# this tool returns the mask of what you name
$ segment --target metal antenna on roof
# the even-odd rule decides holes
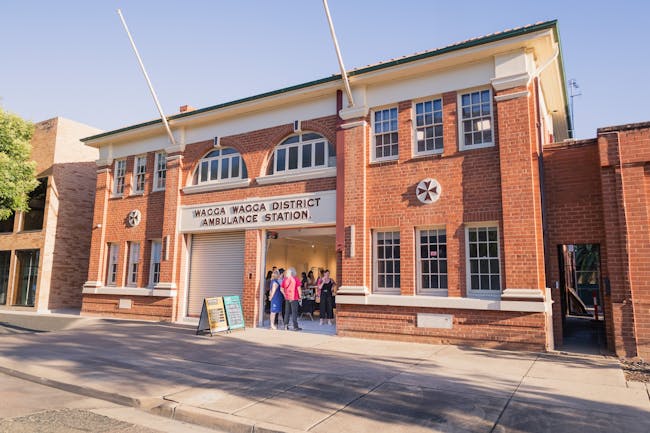
[[[334,44],[337,56],[342,78],[347,96],[348,100],[348,107],[353,107],[354,103],[347,73],[344,66],[340,50],[334,28],[329,9],[328,5],[327,0],[323,0],[323,4],[328,21],[331,34]]]
[[[582,95],[580,88],[576,80],[577,79],[569,79],[568,83],[570,90],[570,100],[571,122],[571,135],[572,137],[575,130],[574,111],[574,97]]]
[[[165,128],[169,137],[170,141],[173,146],[176,146],[176,143],[167,120],[164,114],[152,84],[147,73],[134,41],[130,33],[121,11],[120,9],[117,9],[117,12],[120,18],[124,28],[129,38],[132,47],[138,61],[141,69],[149,87],[151,93],[160,115]]]

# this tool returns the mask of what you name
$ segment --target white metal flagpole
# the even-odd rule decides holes
[[[134,41],[130,33],[127,25],[120,9],[117,9],[117,12],[120,18],[124,28],[129,38],[132,47],[139,63],[141,69],[149,87],[151,93],[160,115],[172,145],[175,146],[176,144],[174,137],[172,133],[166,117],[165,116],[154,89],[141,58]]]
[[[329,25],[337,56],[342,78],[347,96],[348,100],[348,107],[353,107],[354,103],[347,73],[345,68],[340,50],[334,28],[329,9],[328,5],[327,0],[323,0],[323,3]]]

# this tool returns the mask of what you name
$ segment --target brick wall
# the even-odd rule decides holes
[[[53,168],[53,181],[59,203],[56,224],[56,237],[51,250],[53,259],[49,291],[49,309],[81,307],[81,290],[85,279],[88,266],[92,225],[92,212],[94,201],[96,166],[93,162],[55,164]]]
[[[112,197],[115,162],[109,167],[100,167],[97,178],[94,225],[88,280],[105,282],[107,264],[105,256],[108,242],[120,244],[117,286],[126,286],[129,242],[141,242],[141,259],[137,287],[148,287],[151,239],[170,237],[170,258],[161,263],[161,283],[175,284],[178,289],[176,298],[167,298],[171,306],[166,310],[153,309],[148,302],[134,302],[131,310],[114,310],[120,296],[84,294],[83,311],[87,314],[125,315],[156,320],[163,318],[159,313],[164,310],[164,320],[179,320],[184,314],[179,307],[187,295],[186,278],[188,270],[183,267],[188,261],[187,241],[189,237],[178,232],[177,221],[179,206],[247,199],[251,197],[269,197],[337,189],[335,177],[259,186],[254,179],[266,174],[268,161],[276,145],[293,133],[293,125],[287,124],[239,135],[220,137],[221,147],[231,147],[239,151],[246,165],[251,184],[247,187],[200,193],[186,194],[181,191],[184,187],[190,185],[199,160],[214,147],[211,140],[187,145],[184,151],[168,155],[166,187],[165,191],[153,191],[154,152],[147,153],[147,179],[144,194],[132,195],[134,155],[127,158],[124,195],[120,197]],[[246,230],[243,297],[242,305],[247,326],[256,326],[259,313],[260,259],[262,253],[261,230]],[[337,116],[302,121],[302,130],[320,133],[335,146]],[[126,227],[127,214],[134,209],[140,209],[143,221],[136,227]]]
[[[546,278],[548,287],[554,288],[560,279],[558,246],[570,244],[600,244],[601,263],[606,263],[607,253],[605,242],[605,230],[603,218],[603,198],[601,187],[599,156],[597,143],[594,139],[555,144],[544,149],[544,185],[546,216],[547,254],[547,263]],[[562,317],[560,291],[553,289],[554,309],[554,335],[556,347],[562,345]],[[607,275],[601,268],[601,288]],[[606,328],[611,329],[610,322]]]
[[[381,339],[386,339],[441,344],[457,344],[490,347],[539,351],[545,348],[545,333],[544,329],[545,317],[543,313],[523,313],[474,310],[442,309],[402,307],[343,305],[337,305],[337,331],[339,335]],[[453,329],[434,329],[417,327],[417,313],[453,314]]]
[[[534,103],[528,98],[519,98],[493,104],[495,147],[459,150],[457,92],[443,94],[443,126],[444,148],[442,155],[413,156],[412,141],[413,100],[398,102],[399,160],[369,163],[373,144],[370,115],[365,120],[367,125],[342,130],[345,151],[344,160],[345,191],[344,208],[345,242],[354,242],[355,257],[350,257],[349,244],[344,248],[341,284],[345,286],[366,286],[373,292],[373,265],[372,236],[374,231],[386,229],[400,231],[401,297],[417,294],[418,286],[416,271],[418,257],[416,230],[420,228],[445,228],[447,233],[448,293],[449,297],[467,297],[465,226],[470,223],[495,223],[499,226],[502,287],[543,289],[543,256],[539,186],[533,180],[536,175],[535,138],[529,120],[534,113]],[[337,307],[337,333],[347,335],[428,342],[441,342],[541,349],[545,347],[545,317],[543,313],[512,313],[508,312],[357,305],[339,303]],[[453,330],[416,328],[416,312],[431,312],[455,315]],[[416,198],[415,187],[420,180],[431,177],[440,183],[442,191],[439,201],[426,205]],[[351,225],[355,228],[355,241],[349,237]],[[504,186],[503,176],[509,178]]]

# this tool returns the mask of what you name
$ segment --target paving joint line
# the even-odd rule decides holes
[[[524,374],[506,402],[504,406],[499,415],[495,421],[490,433],[494,433],[494,432],[500,421],[503,415],[507,409],[514,396],[520,387],[523,381],[527,376],[532,369],[535,363],[537,362],[541,355],[539,353],[531,364],[525,374]]]

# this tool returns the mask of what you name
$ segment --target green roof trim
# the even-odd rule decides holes
[[[353,70],[348,72],[349,76],[356,76],[371,72],[425,59],[456,51],[547,29],[553,29],[555,37],[559,42],[559,37],[557,19],[536,24],[496,33],[490,35],[469,40],[437,49]],[[328,77],[243,98],[183,113],[167,116],[168,121],[190,116],[197,114],[229,107],[239,104],[311,87],[341,79],[341,74],[336,74]],[[93,140],[152,125],[162,123],[161,118],[106,132],[81,139],[84,142]],[[566,84],[562,62],[561,48],[558,56],[563,83],[563,91],[566,103],[568,130],[572,133],[567,97]]]

